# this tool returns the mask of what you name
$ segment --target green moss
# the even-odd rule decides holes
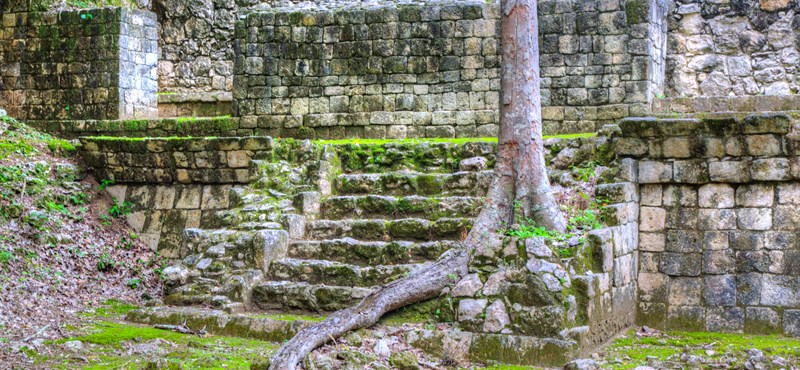
[[[651,356],[659,360],[665,360],[670,357],[686,352],[693,353],[716,360],[724,356],[729,356],[728,363],[731,358],[740,359],[739,366],[749,357],[745,352],[750,349],[756,349],[786,358],[790,363],[800,355],[800,339],[771,335],[767,336],[720,333],[694,332],[668,332],[666,336],[644,337],[637,337],[632,329],[626,335],[615,340],[608,349],[607,358],[630,358],[623,362],[610,364],[612,369],[632,369],[647,363],[647,358]],[[714,351],[714,355],[707,355],[706,350]]]
[[[642,23],[647,21],[649,8],[645,1],[641,0],[628,0],[625,5],[625,10],[628,24],[637,24]]]
[[[129,311],[139,308],[136,306],[122,301],[111,299],[102,303],[102,305],[98,307],[93,310],[88,310],[81,315],[85,316],[104,317],[125,316]]]
[[[93,344],[91,360],[88,365],[77,359],[68,359],[53,368],[71,369],[78,367],[86,369],[141,369],[142,365],[154,360],[152,356],[131,354],[122,349],[124,343],[140,343],[160,338],[174,344],[160,347],[170,352],[163,357],[167,362],[167,368],[184,369],[249,369],[252,363],[264,363],[274,352],[277,347],[277,343],[231,337],[200,337],[147,327],[108,322],[99,322],[88,328],[88,333],[71,338],[51,342],[57,344],[75,340]]]

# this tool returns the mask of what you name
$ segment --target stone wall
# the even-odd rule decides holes
[[[668,87],[666,95],[672,97],[710,96],[790,95],[798,92],[798,64],[800,60],[797,37],[800,27],[797,16],[798,3],[786,0],[751,2],[742,1],[724,2],[713,1],[675,0],[669,19],[669,49],[667,75]]]
[[[129,203],[132,212],[126,216],[129,225],[142,237],[146,244],[167,258],[180,258],[187,254],[182,250],[184,229],[216,226],[225,217],[220,214],[231,207],[231,192],[237,185],[251,182],[251,158],[271,157],[273,145],[270,137],[244,137],[240,138],[201,138],[149,139],[81,138],[82,157],[98,181],[111,180],[115,185],[106,189],[118,204]]]
[[[637,163],[641,202],[639,232],[639,324],[674,330],[800,334],[800,298],[796,288],[800,282],[800,256],[797,232],[800,216],[797,205],[800,201],[800,168],[795,158],[800,148],[795,124],[785,115],[760,115],[737,119],[626,119],[621,122],[622,134],[617,143],[618,153]]]
[[[157,90],[156,79],[157,46],[156,21],[152,13],[122,8],[104,8],[55,13],[23,12],[3,12],[0,33],[0,99],[10,115],[27,120],[111,119],[127,118],[148,118],[157,116],[155,94]]]
[[[159,19],[159,47],[158,80],[160,92],[184,92],[217,94],[231,91],[233,80],[233,32],[238,10],[235,0],[155,0],[152,7]]]
[[[87,165],[92,168],[96,178],[112,180],[117,183],[163,184],[179,183],[184,184],[226,184],[247,183],[251,181],[250,164],[251,159],[270,155],[272,147],[272,139],[268,137],[206,138],[149,138],[141,139],[90,137],[83,137],[81,141],[81,154]]]
[[[237,23],[236,39],[239,46],[234,67],[234,113],[249,125],[267,129],[274,136],[302,136],[306,133],[323,137],[449,137],[494,136],[497,131],[499,95],[499,16],[497,3],[473,2],[445,3],[430,2],[424,5],[413,4],[360,7],[305,9],[301,12],[283,8],[263,10],[249,13]],[[656,71],[663,70],[663,58],[666,6],[663,2],[631,0],[581,3],[546,1],[539,4],[541,41],[541,65],[544,132],[553,133],[593,131],[604,124],[629,115],[646,113],[650,96],[650,80],[662,85]]]
[[[141,120],[80,120],[58,121],[40,121],[30,122],[31,125],[42,131],[56,134],[60,137],[71,139],[84,136],[138,137],[173,137],[177,136],[186,137],[198,137],[215,136],[238,137],[258,135],[262,133],[255,129],[239,127],[237,120],[233,120],[228,115],[219,117],[202,117],[198,118],[188,117]]]
[[[328,128],[330,137],[433,137],[494,136],[497,131],[499,91],[499,65],[497,35],[499,25],[496,7],[480,2],[467,2],[456,5],[403,6],[390,5],[364,9],[356,7],[338,11],[327,10],[299,13],[283,10],[250,13],[237,23],[237,42],[240,46],[236,56],[234,90],[234,114],[253,124],[270,129],[274,136],[296,136],[302,126],[308,129]]]
[[[232,185],[198,184],[169,184],[153,185],[132,183],[110,186],[107,190],[118,204],[131,203],[131,213],[125,216],[129,225],[149,247],[163,257],[173,259],[186,255],[182,250],[184,229],[200,228],[212,221],[218,212],[226,210],[229,206],[229,195]]]
[[[539,3],[542,91],[545,132],[585,132],[598,130],[602,125],[627,116],[645,114],[652,95],[649,80],[658,81],[655,71],[661,70],[663,62],[657,58],[663,57],[663,30],[660,17],[665,13],[665,3],[657,1],[620,0],[612,1],[570,2],[566,1],[544,1]]]

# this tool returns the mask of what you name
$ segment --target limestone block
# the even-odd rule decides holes
[[[457,312],[459,321],[473,320],[479,317],[483,312],[487,305],[487,299],[461,299],[459,303]]]
[[[790,164],[788,159],[784,158],[770,158],[766,159],[757,159],[752,161],[751,170],[753,180],[770,181],[782,181],[790,179]]]
[[[743,207],[769,207],[773,205],[774,193],[774,186],[767,184],[752,184],[750,185],[744,185],[737,188],[736,193],[736,205]]]
[[[742,333],[744,328],[745,314],[744,309],[739,307],[709,307],[706,314],[706,330],[716,332]]]
[[[772,208],[741,208],[736,210],[738,223],[739,228],[745,230],[769,230],[772,226]]]
[[[640,230],[645,232],[652,231],[660,231],[664,230],[666,222],[666,210],[662,208],[648,207],[641,207],[640,212]]]
[[[709,168],[710,180],[714,182],[722,182],[737,183],[748,182],[750,178],[749,162],[745,161],[713,161],[709,163]]]
[[[702,278],[679,277],[679,278],[670,278],[669,289],[668,302],[670,305],[685,306],[698,306],[702,304],[702,299],[705,286],[704,286]]]
[[[672,164],[668,162],[646,161],[640,161],[638,175],[640,183],[645,184],[670,182],[672,179]]]

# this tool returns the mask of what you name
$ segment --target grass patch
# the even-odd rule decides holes
[[[264,363],[278,347],[278,343],[232,337],[202,337],[177,333],[148,327],[109,322],[99,322],[90,327],[86,334],[53,342],[55,344],[60,344],[68,341],[79,340],[86,344],[93,345],[90,353],[86,357],[90,364],[70,358],[52,368],[74,369],[79,367],[85,369],[134,369],[149,368],[143,365],[161,357],[169,368],[192,369],[249,369],[253,362]],[[155,347],[168,352],[164,355],[137,354],[128,350],[130,345],[140,345],[156,339],[167,340],[171,345],[159,344]]]
[[[751,335],[720,333],[696,332],[671,332],[662,337],[645,337],[637,338],[632,330],[624,337],[616,339],[608,349],[607,360],[625,359],[621,362],[608,364],[610,369],[631,369],[647,364],[648,357],[655,358],[662,361],[670,359],[674,360],[682,354],[688,352],[699,356],[718,360],[725,356],[732,356],[736,358],[734,364],[743,365],[749,356],[745,352],[750,349],[757,349],[771,355],[778,355],[788,359],[790,363],[795,363],[790,359],[800,357],[800,339],[789,338],[778,335]],[[707,349],[713,351],[712,355],[706,354]]]

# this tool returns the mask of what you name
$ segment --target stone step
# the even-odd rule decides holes
[[[375,218],[396,218],[419,217],[432,220],[444,217],[477,217],[484,198],[467,196],[431,197],[427,197],[416,195],[401,197],[377,195],[359,195],[355,196],[332,196],[321,203],[321,219],[352,219]]]
[[[298,241],[290,244],[288,253],[291,258],[312,259],[322,259],[365,266],[416,263],[436,260],[441,254],[455,246],[458,242],[449,240],[424,242],[417,243],[408,241],[393,241],[389,242],[377,241],[362,241],[350,238],[316,241]]]
[[[348,237],[363,240],[371,240],[386,241],[394,239],[409,240],[459,240],[463,238],[472,226],[473,218],[441,218],[433,221],[417,218],[405,218],[392,220],[378,219],[348,220],[318,220],[310,222],[306,225],[306,237],[310,240],[319,240],[338,239]]]
[[[332,285],[365,287],[382,285],[397,279],[420,266],[421,264],[384,265],[364,267],[345,263],[321,260],[285,258],[271,263],[269,273],[272,279],[278,281],[282,280],[300,282],[306,282],[312,284],[328,284]]]
[[[303,282],[277,281],[272,281],[259,284],[253,290],[251,298],[251,304],[263,310],[283,310],[287,309],[320,312],[340,310],[352,306],[373,291],[373,288],[320,285],[314,285]]]
[[[280,223],[276,222],[245,222],[239,224],[235,226],[236,229],[241,230],[255,230],[276,229],[283,229],[283,227]]]
[[[472,196],[481,197],[486,195],[492,176],[492,171],[485,171],[475,172],[466,171],[453,173],[432,173],[400,172],[376,173],[342,174],[337,177],[335,183],[336,189],[335,193],[341,195],[376,194],[389,195],[419,195],[423,196],[440,195]]]

